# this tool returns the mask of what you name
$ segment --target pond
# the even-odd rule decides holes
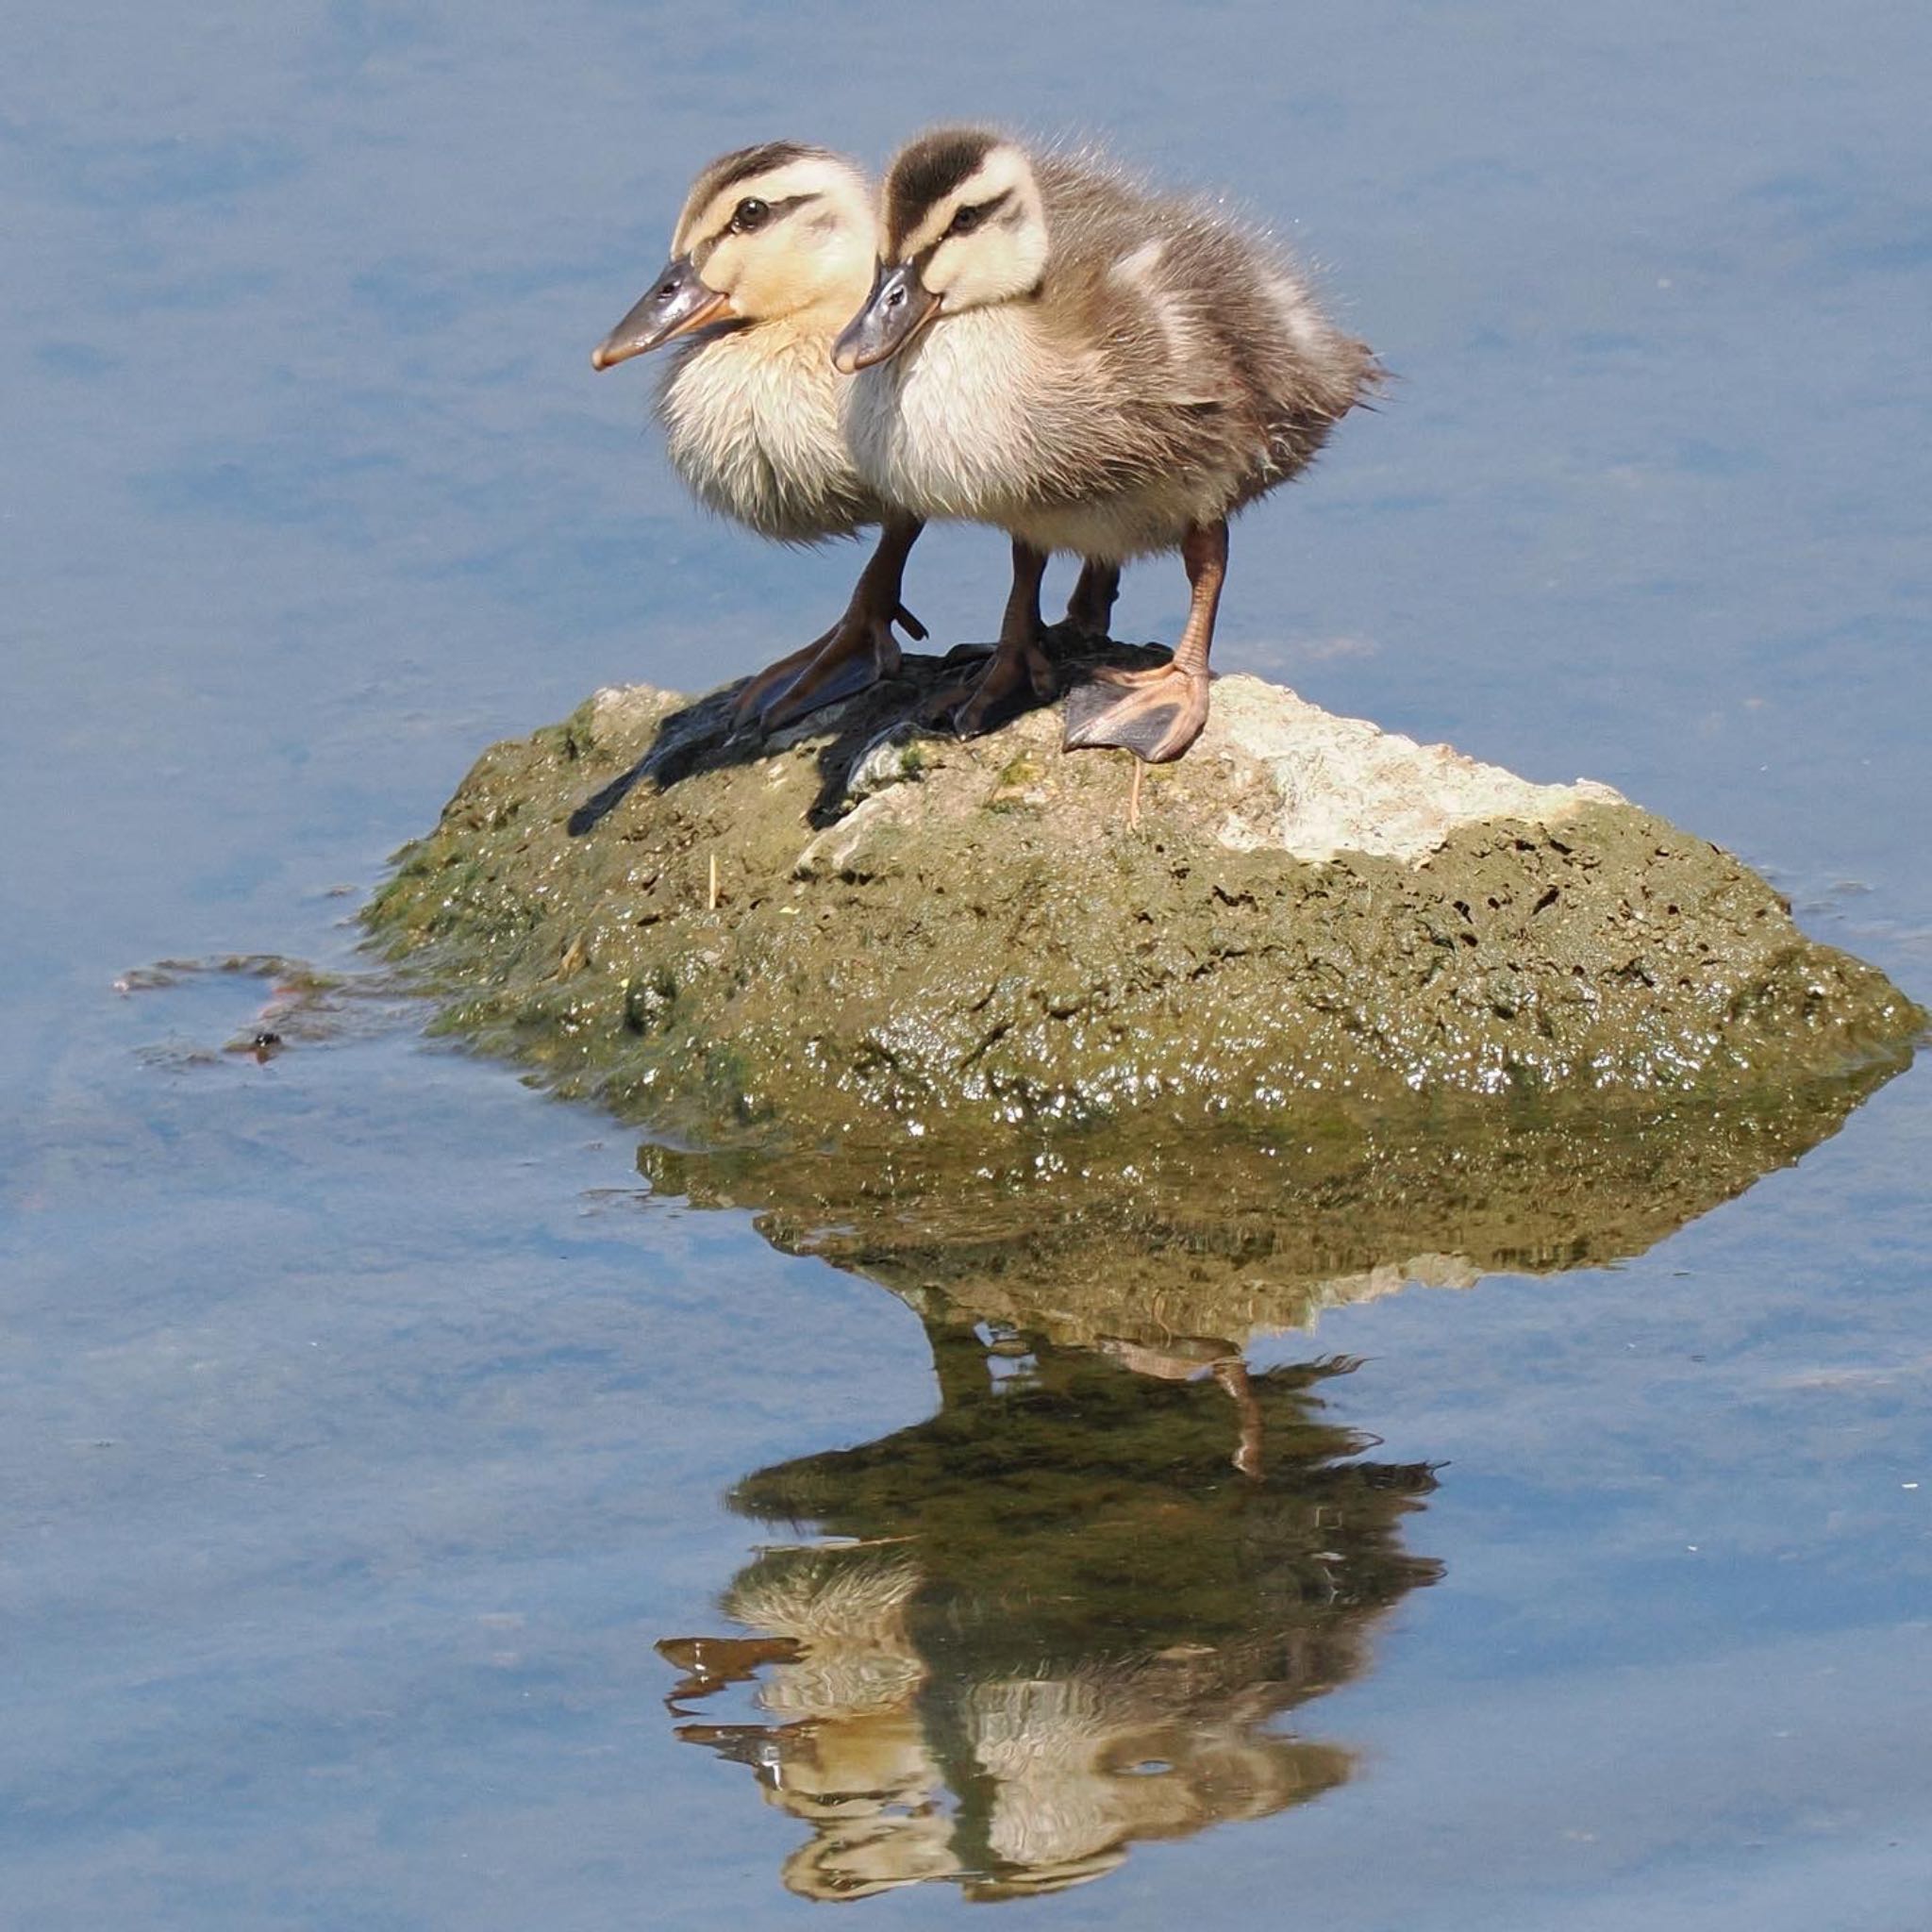
[[[1108,1150],[1046,1175],[876,1190],[669,1151],[455,1050],[358,950],[356,913],[480,750],[625,679],[702,689],[803,642],[843,603],[852,553],[784,554],[691,508],[646,425],[644,371],[592,375],[588,352],[654,272],[690,175],[724,147],[790,134],[879,158],[921,122],[964,114],[1097,139],[1157,175],[1226,192],[1289,235],[1398,378],[1299,485],[1239,524],[1216,661],[1545,780],[1595,776],[1763,870],[1811,933],[1932,996],[1925,628],[1932,377],[1913,351],[1932,305],[1932,20],[1912,5],[1612,9],[1078,6],[804,9],[343,3],[198,13],[22,0],[0,88],[10,298],[0,317],[7,927],[0,951],[5,1301],[0,1301],[0,1833],[9,1924],[30,1928],[782,1926],[831,1898],[875,1924],[940,1925],[988,1901],[1017,1924],[1383,1927],[1907,1931],[1932,1894],[1932,1108],[1924,1072],[1884,1066],[1761,1109],[1659,1108],[1584,1135],[1528,1120],[1483,1145],[1372,1124],[1282,1174],[1276,1149]],[[941,639],[987,635],[1005,591],[1004,545],[970,529],[922,542],[908,597]],[[1117,630],[1172,639],[1185,585],[1172,563],[1130,573]]]

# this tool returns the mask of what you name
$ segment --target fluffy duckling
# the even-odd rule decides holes
[[[922,525],[918,519],[891,511],[856,472],[841,419],[842,385],[830,361],[830,344],[872,284],[875,255],[875,215],[870,184],[854,164],[824,149],[781,141],[735,151],[712,162],[696,177],[675,226],[670,260],[652,287],[591,355],[599,371],[677,340],[681,346],[660,388],[657,405],[674,467],[702,505],[784,543],[811,543],[881,525],[880,541],[841,618],[819,638],[749,681],[737,699],[737,715],[773,729],[893,674],[901,661],[894,620],[917,639],[926,634],[900,605],[903,566]]]
[[[1331,324],[1280,248],[1198,202],[1144,191],[1095,161],[1032,152],[989,130],[929,132],[895,158],[884,190],[882,256],[871,296],[834,347],[838,367],[860,375],[848,408],[851,442],[861,472],[883,495],[921,518],[964,518],[1003,526],[1014,540],[1016,584],[983,690],[998,692],[1047,676],[1037,638],[1037,585],[1049,553],[1073,550],[1089,559],[1089,577],[1141,555],[1179,549],[1191,585],[1191,615],[1169,663],[1146,672],[1105,671],[1069,695],[1065,745],[1122,745],[1150,763],[1179,758],[1201,732],[1208,710],[1208,654],[1226,560],[1228,517],[1303,468],[1377,374],[1372,352]]]

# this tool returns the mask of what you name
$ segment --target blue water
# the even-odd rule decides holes
[[[353,909],[487,741],[561,715],[602,682],[713,683],[814,635],[844,599],[852,554],[781,555],[690,509],[643,425],[643,372],[592,375],[587,352],[645,284],[691,171],[723,147],[789,134],[879,158],[922,121],[962,114],[1098,136],[1158,175],[1227,191],[1292,237],[1400,379],[1380,413],[1350,420],[1307,481],[1240,525],[1216,660],[1546,779],[1591,774],[1745,856],[1791,893],[1805,925],[1932,996],[1932,870],[1925,858],[1932,452],[1932,19],[1920,5],[1271,7],[677,8],[413,4],[174,9],[18,0],[0,73],[0,613],[8,695],[0,709],[0,1158],[6,1213],[0,1324],[0,1845],[8,1924],[32,1928],[765,1926],[810,1909],[783,1879],[814,1834],[750,1764],[677,1737],[691,1720],[769,1733],[785,1664],[673,1713],[665,1641],[746,1634],[723,1600],[769,1543],[812,1538],[731,1507],[745,1479],[922,1426],[940,1401],[926,1332],[882,1289],[643,1186],[630,1136],[424,1040],[407,1009],[354,997],[262,1062],[224,1043],[284,1023],[276,975],[195,974],[116,991],[130,968],[244,949],[353,966]],[[1001,1906],[1018,1922],[1591,1932],[1911,1932],[1932,1895],[1932,1114],[1923,1070],[1889,1086],[1806,1160],[1620,1266],[1389,1294],[1251,1346],[1252,1371],[1363,1356],[1320,1397],[1374,1463],[1437,1470],[1397,1528],[1419,1571],[1359,1620],[1347,1667],[1252,1726],[1329,1767],[1301,1801],[1210,1828],[1129,1834],[1091,1882]],[[1005,582],[998,539],[952,531],[921,544],[908,597],[941,639],[988,634]],[[850,1907],[893,1926],[955,1921],[973,1881],[957,1871]],[[1172,638],[1184,606],[1178,569],[1130,576],[1119,631]],[[988,1836],[958,1767],[930,1790],[940,1840]],[[1020,1397],[1099,1370],[991,1357]]]

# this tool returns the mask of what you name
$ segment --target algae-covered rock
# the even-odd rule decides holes
[[[966,743],[908,723],[940,675],[936,659],[908,659],[907,676],[767,743],[729,734],[727,690],[696,702],[645,687],[600,691],[564,724],[488,751],[369,911],[373,929],[443,997],[449,1025],[656,1129],[699,1141],[979,1139],[1121,1117],[1254,1124],[1427,1098],[1711,1096],[1830,1074],[1899,1050],[1924,1019],[1878,972],[1801,935],[1777,893],[1736,858],[1592,785],[1545,786],[1343,719],[1245,675],[1219,679],[1209,728],[1184,761],[1148,773],[1140,824],[1129,824],[1125,757],[1060,754],[1052,709]]]

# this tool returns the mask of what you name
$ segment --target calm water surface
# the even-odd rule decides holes
[[[722,147],[788,133],[878,157],[921,119],[965,113],[1096,134],[1160,173],[1228,190],[1293,236],[1403,380],[1297,490],[1240,525],[1218,658],[1547,779],[1593,774],[1750,858],[1792,894],[1806,925],[1932,996],[1932,868],[1926,864],[1932,263],[1932,20],[1920,5],[1272,7],[708,8],[393,4],[166,8],[20,0],[0,80],[0,208],[8,239],[0,394],[5,1282],[0,1310],[0,1843],[8,1924],[39,1928],[762,1927],[838,1895],[875,1924],[952,1924],[972,1898],[1055,1924],[1911,1932],[1932,1896],[1932,1111],[1919,1073],[1774,1146],[1703,1201],[1473,1264],[1463,1222],[1334,1237],[1313,1327],[1149,1340],[1131,1311],[946,1295],[638,1151],[631,1136],[436,1046],[378,986],[305,997],[289,971],[139,972],[246,950],[353,968],[353,909],[487,741],[560,715],[599,682],[710,683],[801,642],[844,597],[850,554],[786,558],[693,514],[643,431],[641,372],[592,376],[587,350],[643,286],[691,170]],[[910,599],[941,638],[987,634],[1004,584],[998,540],[960,531],[921,546]],[[1177,569],[1130,577],[1122,632],[1172,637],[1184,605]],[[287,1046],[265,1061],[223,1048],[267,1025]]]

